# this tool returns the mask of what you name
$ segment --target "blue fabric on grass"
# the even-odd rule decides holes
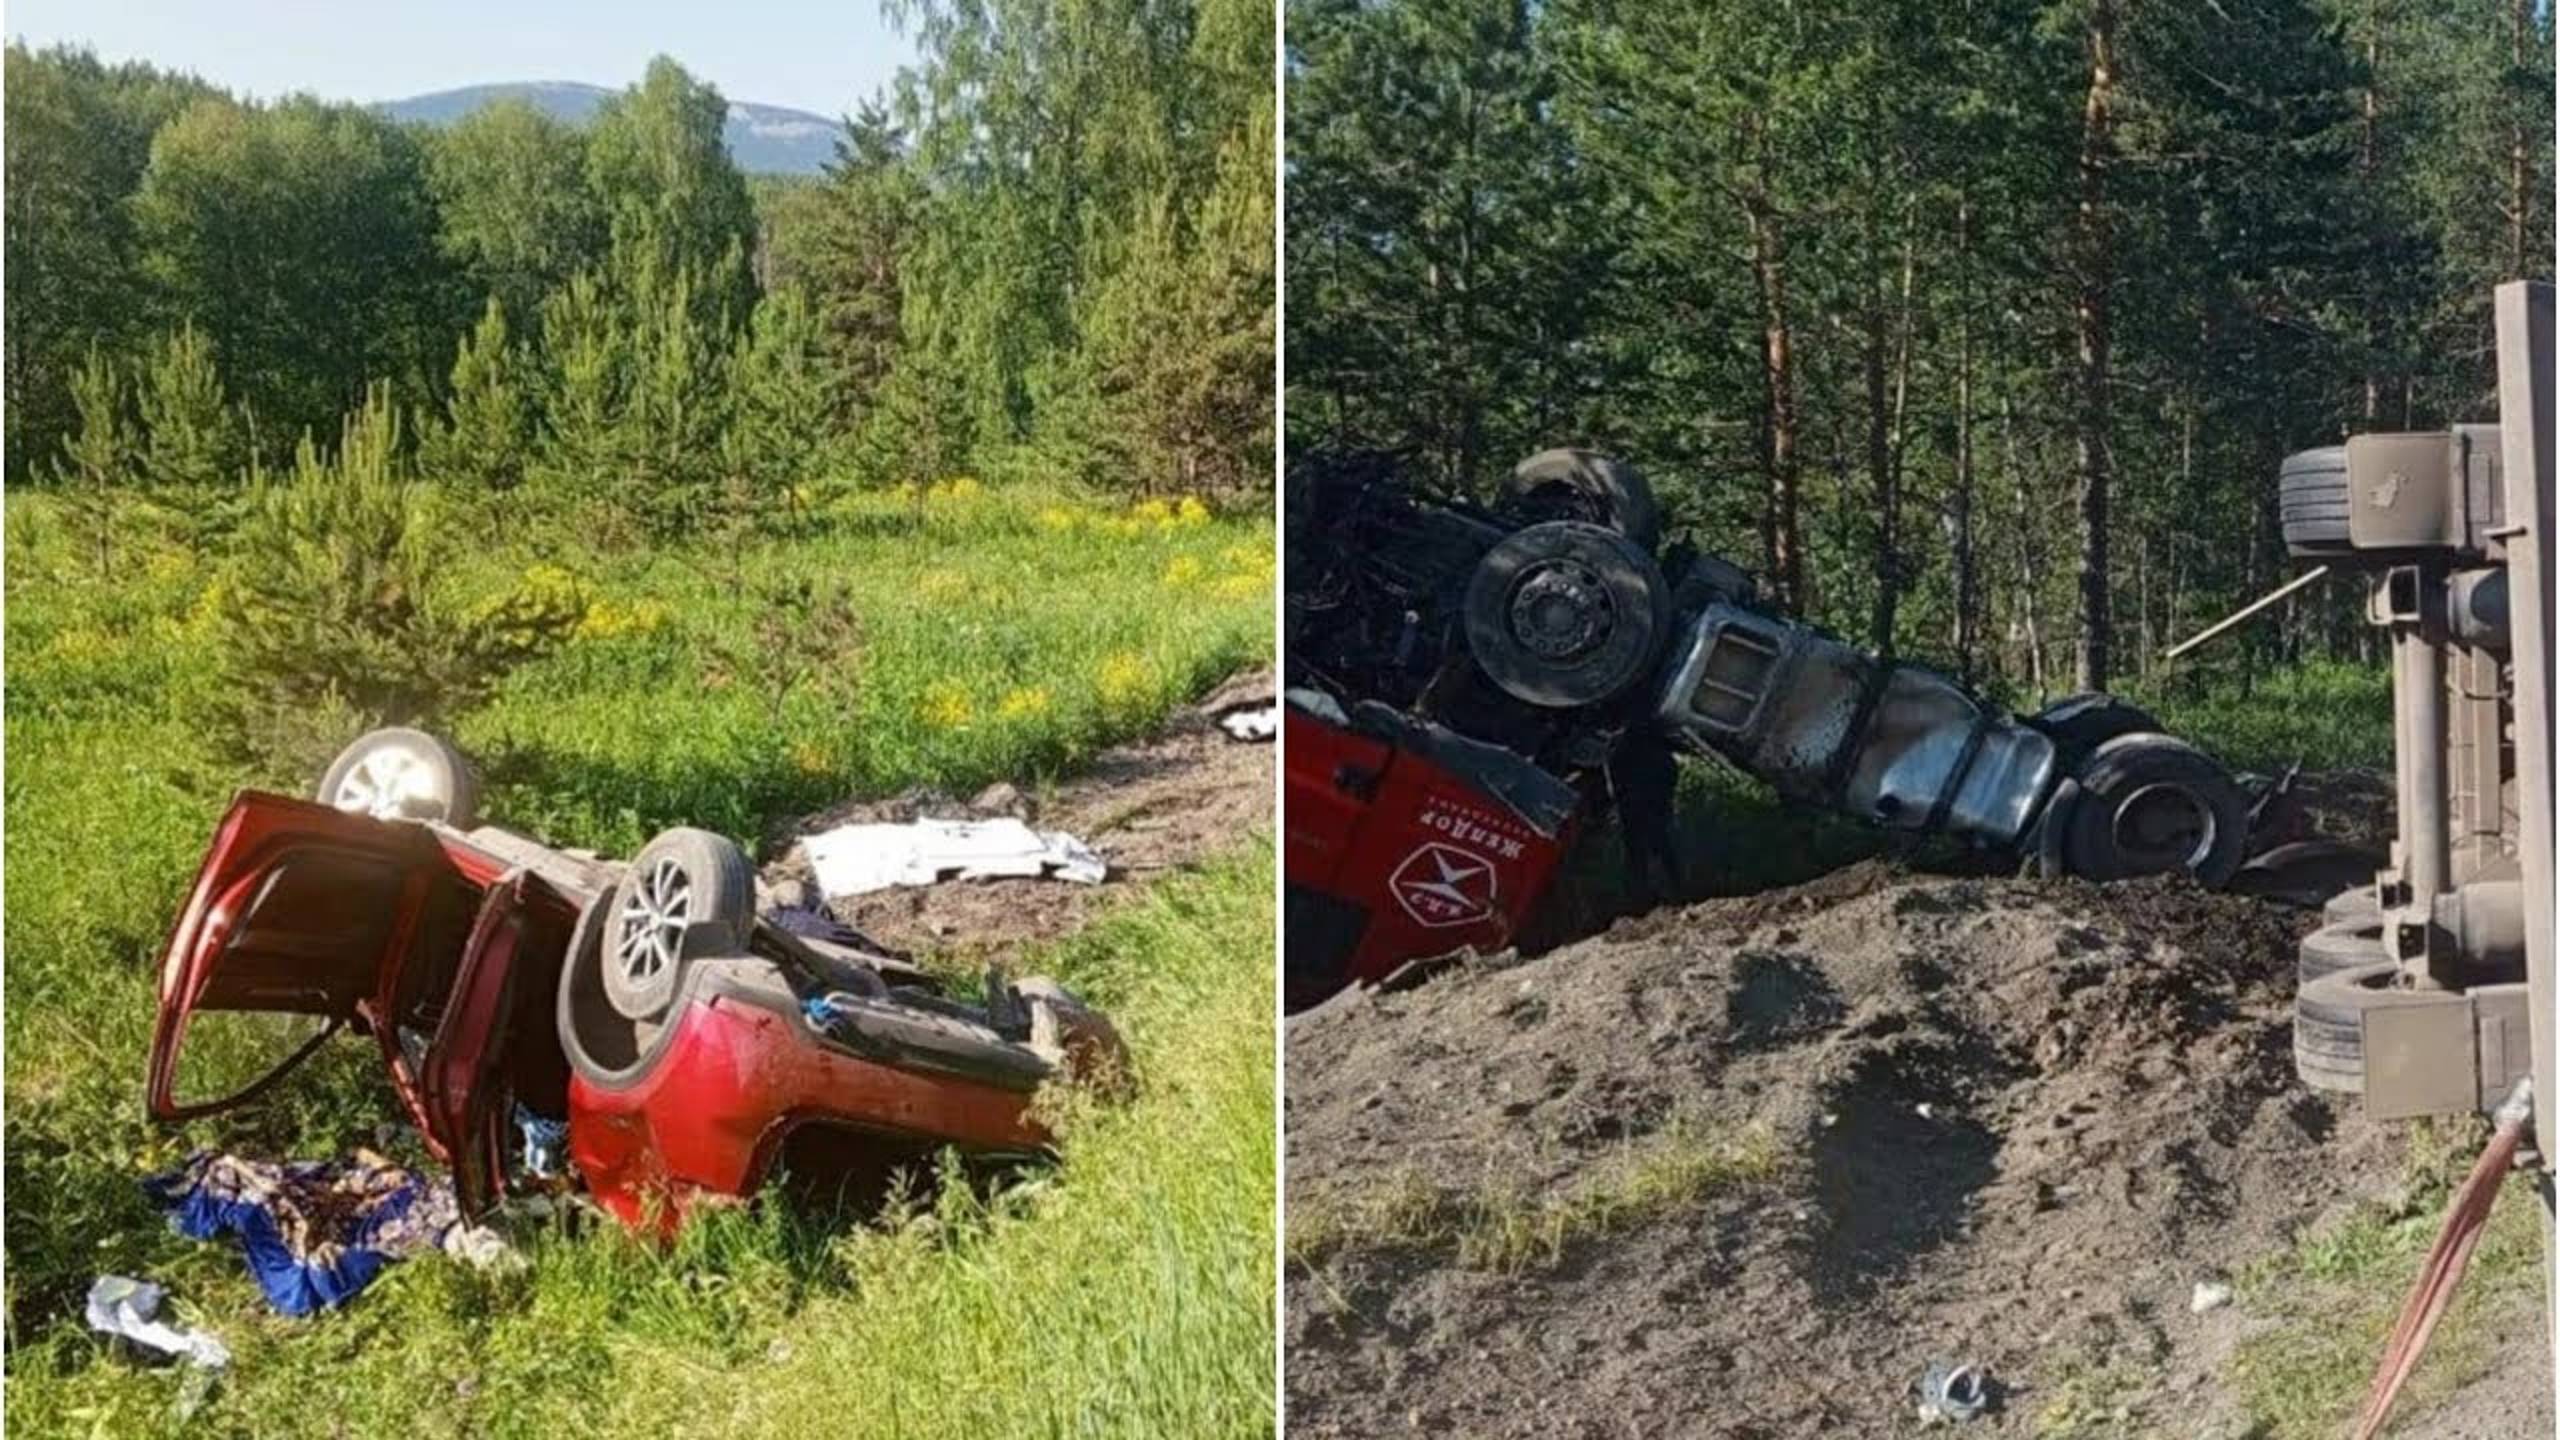
[[[170,1213],[173,1227],[196,1240],[235,1236],[251,1272],[276,1310],[295,1317],[345,1303],[369,1285],[389,1262],[438,1245],[460,1218],[450,1182],[417,1174],[362,1149],[347,1161],[255,1161],[211,1151],[198,1151],[174,1171],[142,1181],[143,1192]]]

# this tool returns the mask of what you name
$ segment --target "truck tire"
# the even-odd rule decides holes
[[[1649,483],[1634,466],[1595,451],[1566,447],[1543,450],[1518,463],[1507,482],[1506,494],[1525,498],[1550,485],[1563,486],[1589,502],[1596,513],[1590,518],[1620,533],[1649,555],[1656,549],[1660,534],[1659,509]]]
[[[2289,551],[2296,556],[2331,556],[2352,552],[2348,521],[2349,500],[2345,446],[2335,445],[2295,452],[2281,462],[2279,509],[2281,526]]]
[[[2141,732],[2118,736],[2095,747],[2073,777],[2080,788],[2059,843],[2065,871],[2101,882],[2182,870],[2211,888],[2226,883],[2240,864],[2247,846],[2248,810],[2246,799],[2226,769],[2207,755],[2165,734]]]
[[[2363,1088],[2363,1053],[2362,1016],[2378,997],[2388,993],[2398,968],[2387,960],[2332,972],[2296,991],[2294,1049],[2297,1074],[2308,1086],[2337,1093],[2360,1094]]]
[[[753,872],[743,852],[728,837],[682,826],[659,833],[635,856],[613,894],[613,908],[603,950],[603,991],[615,1011],[634,1021],[652,1021],[663,1015],[677,993],[686,962],[703,956],[745,953],[755,923]]]
[[[2378,911],[2325,926],[2303,937],[2297,948],[2297,985],[2306,987],[2328,975],[2390,961],[2391,957],[2384,948]]]
[[[2121,698],[2098,692],[2081,692],[2057,701],[2028,718],[2028,724],[2054,741],[2065,767],[2075,765],[2097,746],[2122,735],[2140,732],[2160,732],[2163,728],[2152,714]]]
[[[1651,556],[1627,537],[1600,526],[1568,520],[1530,525],[1499,542],[1478,561],[1466,590],[1461,611],[1468,648],[1484,674],[1511,697],[1541,708],[1568,709],[1616,700],[1645,679],[1661,647],[1667,607],[1667,589]]]
[[[336,809],[379,818],[438,822],[464,830],[477,823],[478,777],[461,751],[443,738],[419,729],[397,727],[374,730],[358,738],[339,753],[318,783],[315,799]]]

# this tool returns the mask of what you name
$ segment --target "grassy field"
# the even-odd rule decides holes
[[[104,579],[46,498],[16,495],[7,508],[7,1420],[31,1434],[450,1435],[839,1434],[1256,1434],[1271,1428],[1270,853],[1261,845],[1155,888],[1039,961],[1118,1014],[1149,1085],[1127,1109],[1066,1116],[1062,1166],[981,1204],[950,1188],[939,1210],[868,1228],[809,1223],[776,1206],[713,1217],[665,1256],[602,1232],[528,1234],[529,1272],[493,1278],[433,1258],[399,1266],[344,1314],[293,1322],[268,1314],[234,1254],[168,1233],[133,1183],[203,1141],[265,1154],[322,1155],[367,1142],[396,1108],[367,1047],[346,1043],[253,1111],[168,1135],[141,1118],[156,955],[219,808],[246,781],[304,789],[312,776],[252,774],[222,756],[203,717],[222,682],[209,645],[225,599],[218,567],[175,544],[128,543]],[[706,824],[753,843],[770,823],[854,795],[1039,780],[1161,722],[1172,708],[1238,666],[1269,659],[1272,550],[1268,520],[960,485],[922,496],[849,498],[790,538],[641,555],[497,536],[454,567],[459,594],[565,585],[586,598],[588,619],[569,646],[519,672],[453,728],[489,773],[489,810],[556,842],[627,852],[666,824]],[[79,1300],[92,1275],[110,1270],[164,1281],[237,1355],[233,1371],[199,1414],[177,1417],[180,1377],[117,1362],[80,1323]],[[843,591],[859,634],[810,634],[809,674],[779,698],[757,655],[800,640],[765,601],[797,580]]]

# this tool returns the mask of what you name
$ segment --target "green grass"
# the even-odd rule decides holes
[[[1539,1195],[1499,1182],[1473,1192],[1449,1189],[1412,1170],[1398,1170],[1377,1181],[1292,1197],[1287,1242],[1292,1260],[1310,1266],[1335,1249],[1362,1248],[1445,1249],[1460,1266],[1511,1274],[1558,1262],[1573,1244],[1693,1210],[1713,1194],[1771,1180],[1783,1161],[1774,1136],[1761,1126],[1735,1128],[1682,1117],[1600,1160],[1559,1194]]]
[[[2128,695],[2152,709],[2168,728],[2238,769],[2275,773],[2299,762],[2307,771],[2352,766],[2389,771],[2392,764],[2392,711],[2388,666],[2317,660],[2260,675],[2246,684],[2230,676],[2150,694],[2128,691]]]
[[[2341,1434],[2362,1402],[2388,1332],[2440,1224],[2444,1203],[2484,1141],[2485,1124],[2469,1121],[2420,1124],[2411,1134],[2408,1203],[2393,1206],[2363,1205],[2240,1273],[2237,1299],[2245,1312],[2271,1322],[2239,1345],[2227,1374],[2257,1437],[2267,1440],[2307,1440]],[[2499,1336],[2521,1325],[2537,1330],[2542,1288],[2543,1226],[2529,1176],[2512,1176],[2491,1215],[2465,1277],[2395,1412],[2394,1434],[2427,1434],[2423,1416],[2429,1405],[2487,1374]]]
[[[7,1266],[9,1421],[26,1435],[174,1433],[178,1377],[113,1360],[80,1322],[79,1300],[93,1274],[112,1270],[162,1280],[239,1358],[188,1434],[498,1435],[844,1433],[1255,1434],[1271,1429],[1271,859],[1266,846],[1156,887],[1038,962],[1114,1011],[1129,1034],[1147,1087],[1127,1109],[1069,1115],[1059,1168],[982,1203],[951,1187],[937,1210],[885,1228],[796,1217],[781,1205],[712,1216],[666,1256],[605,1232],[532,1234],[527,1275],[493,1279],[432,1258],[400,1265],[345,1313],[292,1322],[268,1314],[233,1252],[171,1235],[134,1183],[201,1142],[266,1154],[323,1155],[368,1142],[397,1109],[368,1046],[341,1042],[257,1108],[169,1134],[141,1118],[157,951],[227,794],[252,780],[302,789],[311,776],[256,776],[222,759],[202,718],[220,683],[207,642],[223,596],[214,565],[177,547],[130,543],[102,582],[39,495],[8,500]],[[1269,521],[1108,508],[1072,496],[962,492],[844,501],[807,533],[726,553],[607,552],[498,534],[456,567],[458,592],[497,594],[544,566],[596,600],[587,630],[453,727],[490,773],[490,811],[557,843],[627,852],[670,823],[706,824],[752,842],[772,823],[844,798],[928,785],[961,792],[1002,777],[1030,787],[1151,726],[1219,676],[1270,656]],[[845,586],[861,625],[858,653],[823,655],[829,681],[772,708],[733,662],[753,633],[758,583],[795,575]]]

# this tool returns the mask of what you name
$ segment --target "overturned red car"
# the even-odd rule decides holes
[[[788,1150],[882,1165],[944,1149],[993,1160],[1036,1155],[1050,1142],[1030,1103],[1051,1078],[1112,1081],[1125,1073],[1125,1057],[1111,1024],[1052,981],[990,982],[984,1005],[950,999],[931,975],[811,907],[779,903],[731,840],[699,829],[666,830],[627,863],[554,848],[476,819],[476,783],[466,759],[437,736],[398,728],[363,736],[327,772],[315,801],[244,790],[219,824],[164,957],[147,1087],[152,1115],[179,1122],[253,1101],[342,1029],[372,1036],[431,1153],[451,1167],[464,1213],[479,1213],[522,1178],[509,1162],[518,1127],[566,1128],[567,1159],[594,1198],[628,1226],[665,1232],[701,1197],[753,1193]]]

